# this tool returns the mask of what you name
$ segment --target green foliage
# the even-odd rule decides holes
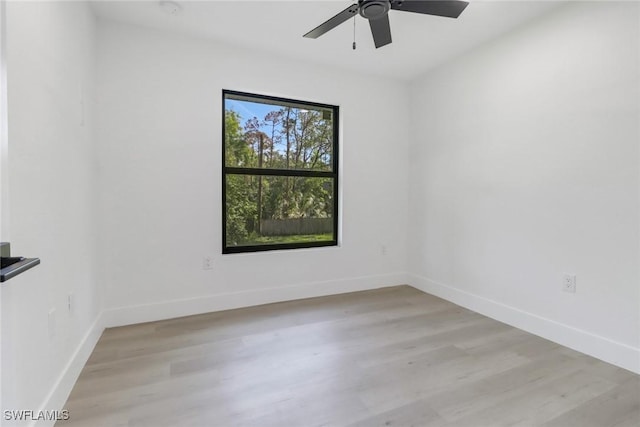
[[[248,167],[253,166],[255,154],[247,144],[245,138],[240,122],[240,117],[238,113],[230,110],[225,110],[225,163],[229,166]]]
[[[250,241],[254,244],[272,244],[295,243],[317,242],[320,241],[330,241],[333,237],[331,233],[324,234],[301,235],[281,236],[264,236],[252,235]]]
[[[255,201],[255,189],[251,182],[256,177],[241,175],[228,175],[226,193],[227,197],[226,212],[227,245],[238,245],[247,240],[250,233],[254,231],[255,227],[255,221],[257,217],[257,207]]]
[[[250,220],[256,217],[255,193],[251,181],[254,177],[239,175],[227,175],[226,194],[227,199],[226,212],[227,245],[237,245],[244,241],[253,229],[253,225]],[[226,110],[225,115],[225,160],[227,164],[240,165],[248,165],[252,163],[254,153],[247,145],[240,124],[240,116],[235,112]]]

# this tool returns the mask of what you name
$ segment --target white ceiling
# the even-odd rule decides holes
[[[454,19],[394,11],[390,12],[393,44],[375,50],[367,20],[358,16],[356,23],[357,51],[352,50],[353,24],[351,20],[315,40],[303,38],[302,35],[355,2],[349,0],[247,1],[241,0],[175,1],[182,6],[182,11],[174,16],[164,11],[156,0],[112,1],[92,1],[94,11],[100,18],[186,34],[253,49],[257,49],[288,57],[356,71],[404,79],[410,79],[434,67],[565,3],[558,1],[487,1],[473,0],[458,19]]]

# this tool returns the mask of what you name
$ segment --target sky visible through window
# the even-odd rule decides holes
[[[259,120],[263,120],[269,112],[277,111],[282,107],[274,105],[229,99],[225,100],[226,109],[235,111],[239,114],[241,121],[241,125],[244,129],[247,121],[255,117]],[[268,126],[264,125],[260,128],[261,131],[266,132]]]

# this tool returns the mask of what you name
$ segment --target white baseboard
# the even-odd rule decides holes
[[[96,319],[90,327],[59,376],[51,390],[44,400],[44,401],[39,411],[50,411],[57,408],[62,410],[80,374],[104,330],[102,315],[98,315]],[[41,427],[54,425],[55,421],[42,420],[38,421],[34,421],[31,425]]]
[[[121,307],[107,310],[103,313],[105,327],[114,327],[167,319],[212,312],[286,301],[330,295],[387,287],[406,283],[406,273],[395,273],[383,275],[367,276],[329,281],[304,283],[299,285],[229,293],[160,302],[156,303]]]
[[[640,374],[640,349],[551,320],[477,295],[466,292],[421,276],[409,274],[408,279],[408,284],[417,289],[449,301],[476,312],[570,348],[631,371]]]

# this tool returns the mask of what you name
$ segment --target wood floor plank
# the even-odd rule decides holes
[[[449,421],[454,421],[470,417],[475,417],[476,413],[504,402],[513,399],[517,396],[524,396],[533,392],[541,386],[561,376],[578,371],[584,367],[565,355],[552,355],[540,360],[535,360],[498,374],[490,376],[469,384],[464,388],[454,387],[429,398],[429,404],[444,418]]]
[[[426,400],[417,400],[406,405],[395,408],[358,421],[348,425],[351,427],[385,427],[389,426],[402,427],[418,427],[422,426],[439,427],[446,425],[446,421],[440,417],[438,413],[432,408],[431,408]]]
[[[525,425],[622,427],[640,425],[640,377],[634,374],[514,328],[406,286],[402,286],[191,316],[105,330],[64,407],[70,411],[70,420],[57,422],[58,427],[267,426],[428,426],[432,427]]]
[[[563,413],[548,422],[544,426],[553,427],[594,427],[604,425],[618,426],[623,425],[640,425],[640,379],[632,378],[619,385],[611,388],[604,393],[595,394],[581,405]]]

